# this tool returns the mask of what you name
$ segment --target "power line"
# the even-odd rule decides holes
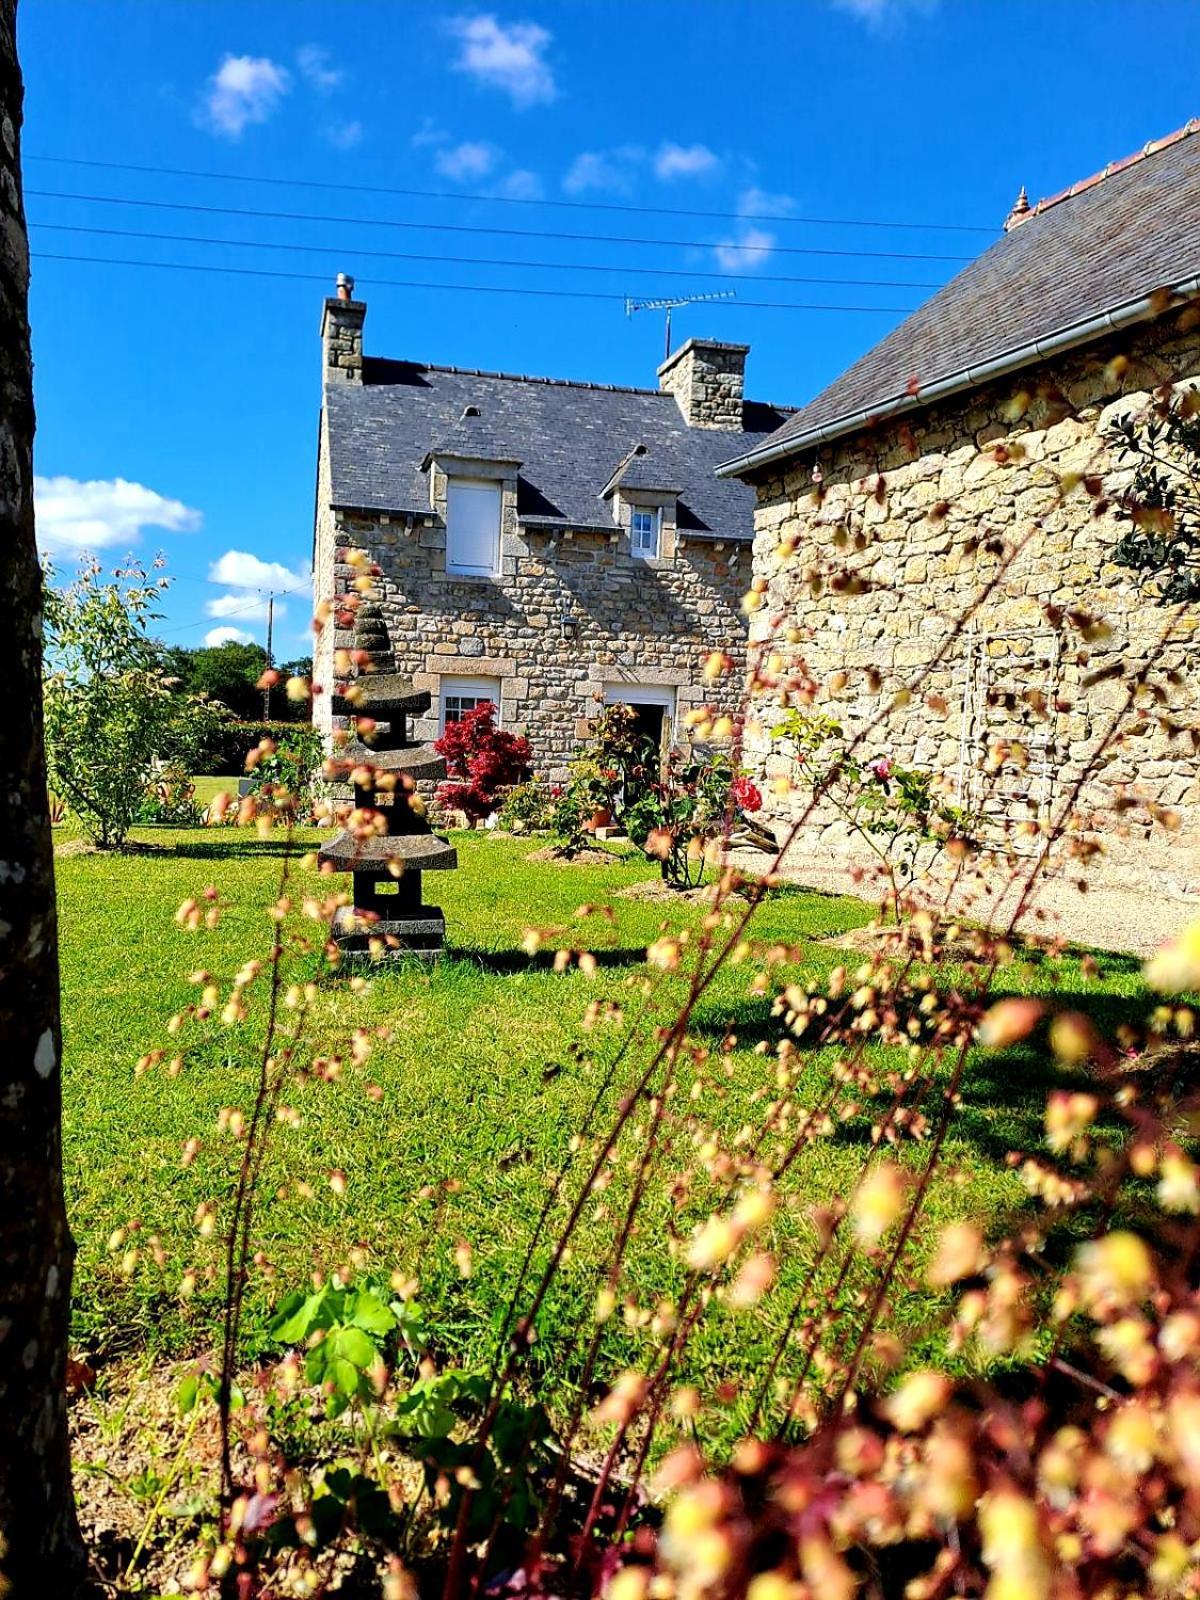
[[[229,617],[247,615],[263,604],[260,597],[238,608],[230,608],[219,616],[213,615],[170,629],[156,630],[158,636],[165,637],[199,627],[208,626],[212,628],[221,626]],[[311,586],[306,584],[292,589],[271,591],[277,598],[311,592]]]
[[[326,275],[260,268],[221,266],[210,264],[167,262],[128,258],[72,255],[53,252],[32,251],[31,259],[228,275],[247,276],[264,279],[327,283]],[[624,295],[597,291],[541,289],[529,287],[508,287],[378,278],[372,280],[374,286],[467,293],[597,301],[624,305]],[[812,303],[739,300],[733,303],[740,308],[851,313],[908,314],[915,307],[838,305]]]
[[[225,238],[52,223],[35,220],[29,223],[31,229],[93,236],[190,243],[267,251],[350,256],[415,262],[562,271],[627,276],[633,271],[657,277],[693,279],[698,277],[743,282],[869,287],[938,289],[942,282],[863,278],[822,277],[661,268],[638,266],[634,268],[590,263],[538,261],[443,254],[427,254],[363,249],[358,247],[314,245]]]
[[[786,213],[727,211],[672,207],[651,207],[617,202],[581,201],[482,194],[284,178],[259,174],[250,175],[25,153],[26,161],[165,176],[310,189],[331,192],[346,192],[445,201],[528,206],[568,210],[603,211],[628,214],[674,216],[727,221],[789,223],[814,226],[849,227],[893,230],[976,233],[996,236],[998,228],[967,224],[814,217]]]
[[[608,244],[629,244],[641,246],[713,249],[714,240],[669,239],[478,226],[465,224],[436,223],[274,211],[251,208],[225,207],[63,191],[25,189],[26,198],[31,197],[209,215],[234,216],[274,220],[329,223],[344,226],[383,228]],[[971,262],[975,257],[938,253],[854,250],[821,247],[772,245],[773,252],[781,254],[826,257],[960,262]],[[723,246],[753,253],[756,247],[734,243]]]

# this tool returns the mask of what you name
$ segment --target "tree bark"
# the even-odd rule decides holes
[[[9,1600],[72,1595],[82,1587],[85,1565],[71,1487],[65,1384],[73,1246],[67,1223],[62,1184],[59,980],[52,841],[47,802],[42,720],[41,653],[41,578],[35,545],[32,476],[34,415],[28,317],[28,254],[19,154],[23,90],[16,48],[16,0],[0,0],[0,589],[6,612],[0,632],[0,679],[5,699],[0,725],[0,1592]]]

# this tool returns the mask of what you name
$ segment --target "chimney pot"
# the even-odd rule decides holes
[[[348,301],[353,298],[355,283],[354,277],[344,272],[339,272],[336,279],[337,295],[339,299]]]

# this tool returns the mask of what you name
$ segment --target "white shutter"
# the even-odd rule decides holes
[[[497,572],[501,503],[501,486],[493,482],[450,478],[447,489],[447,571],[475,575],[489,575]]]

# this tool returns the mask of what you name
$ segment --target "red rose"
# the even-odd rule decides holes
[[[742,811],[750,813],[760,810],[762,805],[762,794],[749,778],[742,777],[734,780],[731,790],[734,801]]]

